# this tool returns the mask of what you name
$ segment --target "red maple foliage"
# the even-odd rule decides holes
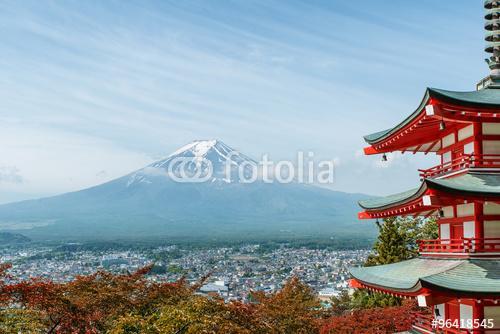
[[[73,281],[66,283],[57,283],[46,280],[34,279],[10,285],[4,286],[4,295],[9,296],[10,302],[28,309],[37,311],[41,316],[43,322],[47,323],[48,327],[47,333],[83,333],[88,334],[101,333],[109,324],[110,319],[130,311],[145,312],[166,300],[179,299],[191,294],[191,289],[182,281],[174,283],[155,283],[146,279],[145,274],[149,272],[152,267],[147,267],[130,274],[122,275],[114,275],[108,272],[100,271],[88,276],[78,276]]]
[[[405,301],[402,306],[357,310],[345,315],[337,316],[329,318],[320,330],[320,334],[380,334],[400,332],[411,329],[412,318],[411,313],[415,310],[416,304],[412,301]]]
[[[147,267],[130,274],[117,275],[102,271],[86,276],[79,276],[70,282],[60,283],[48,280],[34,279],[11,284],[7,273],[10,265],[0,265],[0,332],[4,333],[90,334],[111,333],[115,334],[136,333],[149,333],[153,334],[174,333],[194,334],[198,333],[273,334],[277,333],[330,334],[392,333],[409,329],[411,324],[411,312],[415,305],[407,301],[404,306],[361,310],[323,320],[333,312],[322,308],[315,292],[297,278],[292,278],[277,293],[252,292],[252,303],[227,302],[216,296],[201,296],[195,293],[207,278],[202,278],[196,285],[190,285],[184,279],[174,283],[160,283],[152,281],[147,274],[152,268]]]
[[[11,267],[11,265],[6,263],[1,264],[0,262],[0,306],[8,302],[9,302],[9,296],[7,292],[6,294],[6,286],[5,279],[9,277],[8,276],[7,272]]]

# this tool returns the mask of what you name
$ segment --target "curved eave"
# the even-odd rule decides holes
[[[419,295],[427,292],[426,290],[424,293],[424,289],[420,284],[416,285],[411,289],[400,289],[389,287],[387,287],[367,282],[361,280],[356,278],[352,278],[349,282],[350,288],[361,289],[366,289],[385,294],[393,295],[399,297],[415,297]]]
[[[366,210],[382,210],[392,208],[408,203],[421,197],[426,191],[426,184],[422,182],[422,185],[418,188],[407,191],[400,193],[380,198],[373,198],[357,201],[360,207]]]
[[[371,267],[355,268],[350,269],[351,276],[358,282],[358,286],[374,289],[386,293],[393,293],[408,296],[414,296],[426,290],[439,291],[445,294],[460,296],[500,296],[500,285],[498,281],[500,274],[500,260],[467,260],[433,259],[417,258],[392,264]]]
[[[395,133],[400,129],[405,127],[405,126],[413,121],[423,110],[427,104],[429,100],[430,96],[430,88],[427,88],[424,96],[418,108],[409,116],[400,123],[394,127],[386,130],[381,131],[371,134],[364,136],[365,141],[369,144],[375,144],[381,141]]]
[[[458,177],[438,179],[427,179],[424,181],[429,188],[439,191],[455,195],[457,194],[474,197],[490,199],[500,198],[500,173],[469,172]]]
[[[438,194],[442,197],[465,199],[473,199],[495,201],[500,200],[500,173],[469,172],[465,174],[451,178],[441,179],[425,179],[419,188],[381,198],[376,198],[359,201],[358,204],[365,210],[357,215],[361,219],[367,219],[380,218],[404,214],[411,214],[417,212],[431,212],[445,203],[443,199],[433,201],[434,195]],[[424,196],[429,195],[425,204]]]
[[[425,112],[425,107],[433,100],[441,103],[468,108],[472,108],[500,110],[500,91],[497,86],[493,86],[479,91],[461,92],[457,92],[431,88],[427,88],[421,103],[415,111],[400,123],[393,127],[393,128],[371,134],[364,137],[365,141],[372,146],[379,144],[404,129]],[[373,147],[369,147],[364,149],[367,154],[374,154],[378,152]]]
[[[402,294],[410,295],[418,293],[423,288],[421,278],[439,274],[459,265],[464,261],[460,260],[428,259],[416,258],[410,260],[384,265],[369,267],[351,268],[350,273],[352,277],[366,286],[378,289],[382,291],[390,291]]]

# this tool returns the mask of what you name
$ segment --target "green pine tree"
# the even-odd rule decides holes
[[[365,266],[374,266],[394,263],[410,259],[418,255],[418,239],[435,239],[438,235],[438,226],[435,219],[412,218],[406,217],[385,218],[382,223],[377,221],[377,225],[379,229],[379,236],[373,247],[373,252],[365,262]],[[399,298],[378,293],[371,292],[364,290],[356,290],[352,296],[348,296],[344,295],[340,298],[331,301],[338,313],[348,309],[361,309],[401,305],[401,299]]]
[[[402,217],[389,218],[383,220],[383,224],[377,221],[377,225],[379,229],[379,235],[373,249],[375,251],[367,259],[365,266],[370,266],[394,263],[406,260],[418,256],[418,245],[417,240],[422,239],[433,239],[438,237],[438,226],[435,219],[429,219]]]

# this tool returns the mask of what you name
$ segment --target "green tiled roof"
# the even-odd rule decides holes
[[[368,135],[364,136],[365,141],[366,141],[369,143],[377,141],[378,138],[381,138],[390,133],[392,129],[389,129],[381,131]]]
[[[429,188],[441,190],[452,193],[458,192],[475,195],[500,196],[500,174],[496,173],[472,172],[451,178],[441,179],[425,179],[419,188],[396,194],[384,197],[371,198],[366,200],[359,201],[359,205],[363,208],[369,210],[382,209],[396,205],[405,203],[417,198],[425,192]]]
[[[422,281],[429,283],[435,286],[443,287],[452,290],[467,292],[477,292],[500,293],[500,260],[468,260],[456,267],[441,273],[422,278]]]
[[[361,207],[365,209],[377,209],[407,201],[410,199],[415,197],[418,193],[420,188],[414,189],[384,197],[379,197],[371,198],[364,200],[358,202]]]
[[[458,104],[465,106],[473,106],[489,108],[500,108],[500,90],[497,85],[492,87],[477,91],[461,92],[448,91],[446,90],[432,88],[428,88],[418,108],[413,113],[400,123],[393,128],[368,135],[364,137],[365,141],[371,144],[375,143],[383,139],[396,132],[408,124],[423,111],[430,97],[434,97],[443,101],[451,103]]]
[[[418,290],[422,287],[431,287],[438,288],[460,292],[500,294],[500,260],[466,260],[434,259],[416,258],[407,261],[391,264],[372,267],[352,268],[350,271],[352,276],[358,280],[366,284],[401,292],[414,292]]]
[[[461,264],[462,260],[450,260],[428,259],[415,258],[413,259],[392,264],[369,267],[351,268],[350,272],[353,277],[368,284],[400,290],[409,290],[418,289],[418,284],[421,277],[431,276],[453,268]]]
[[[480,194],[496,194],[500,195],[500,174],[494,173],[470,172],[461,176],[457,177],[442,179],[427,179],[426,182],[432,188],[453,190],[462,192],[466,192]]]
[[[455,103],[462,105],[478,106],[492,108],[500,108],[500,90],[497,88],[489,88],[477,91],[461,92],[457,92],[445,90],[440,89],[430,88],[430,96],[443,100],[443,101]]]

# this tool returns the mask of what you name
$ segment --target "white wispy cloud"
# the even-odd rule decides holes
[[[19,184],[23,182],[23,177],[19,174],[19,170],[17,167],[13,166],[0,166],[0,183],[10,183]]]
[[[481,27],[468,2],[440,4],[442,12],[428,13],[429,0],[413,3],[400,9],[384,1],[343,1],[327,3],[292,1],[286,3],[269,1],[204,2],[200,1],[100,2],[5,1],[0,4],[0,69],[0,138],[5,145],[0,146],[0,165],[17,166],[26,180],[11,191],[55,193],[96,184],[96,174],[105,169],[107,178],[112,178],[138,167],[152,156],[164,156],[178,147],[197,138],[219,138],[251,155],[258,156],[263,152],[286,155],[309,147],[323,157],[336,157],[342,161],[339,172],[362,168],[361,176],[344,172],[342,190],[363,191],[370,183],[371,160],[352,159],[352,152],[363,146],[361,136],[392,125],[411,112],[418,102],[426,85],[450,85],[444,88],[456,89],[472,87],[472,80],[481,77]],[[403,186],[406,171],[402,165],[394,164]],[[66,161],[78,161],[70,167]]]

